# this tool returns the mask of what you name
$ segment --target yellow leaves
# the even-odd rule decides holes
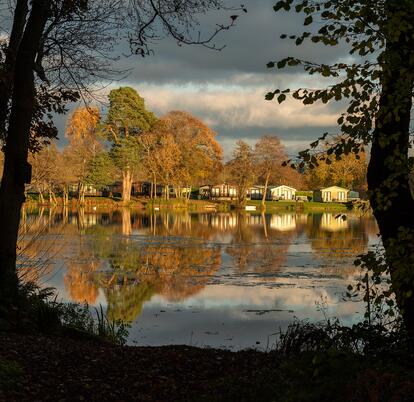
[[[97,129],[100,119],[100,110],[96,107],[79,107],[72,113],[68,120],[66,128],[66,136],[69,137],[70,141],[80,141],[85,139],[95,138]]]

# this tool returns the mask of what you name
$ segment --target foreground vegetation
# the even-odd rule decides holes
[[[124,346],[129,328],[122,323],[109,320],[102,308],[92,311],[86,305],[58,303],[51,288],[42,290],[30,283],[20,287],[19,302],[12,311],[0,310],[0,400],[15,401],[51,401],[75,397],[79,400],[97,401],[126,400],[165,401],[353,401],[409,401],[414,390],[414,366],[409,338],[404,330],[398,314],[390,323],[391,311],[396,312],[389,302],[387,311],[377,315],[378,298],[370,297],[374,310],[367,310],[364,321],[351,327],[342,326],[338,320],[326,320],[320,323],[294,321],[266,351],[254,350],[232,351],[182,346],[141,347]]]
[[[298,322],[291,325],[285,333],[281,335],[279,343],[269,352],[247,350],[238,352],[185,346],[142,347],[118,346],[92,338],[87,339],[72,335],[65,336],[36,333],[26,335],[0,332],[0,399],[10,401],[55,400],[69,396],[84,400],[207,401],[409,401],[414,390],[414,367],[405,340],[404,334],[387,332],[380,326],[357,325],[352,328],[341,327],[338,323],[311,324]]]

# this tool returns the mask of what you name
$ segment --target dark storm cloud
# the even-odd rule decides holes
[[[342,47],[332,48],[308,44],[298,47],[294,46],[290,40],[280,40],[281,33],[300,33],[303,29],[303,18],[295,13],[274,13],[273,8],[274,0],[250,0],[244,3],[248,10],[247,14],[241,13],[236,26],[220,35],[216,42],[218,46],[225,44],[227,46],[221,51],[209,50],[203,47],[191,46],[177,46],[173,40],[167,39],[153,45],[154,55],[144,58],[132,57],[122,61],[124,67],[133,67],[128,81],[139,83],[143,82],[160,83],[202,82],[227,81],[233,75],[239,73],[258,73],[267,75],[274,74],[274,71],[268,71],[266,65],[268,61],[275,60],[288,56],[296,56],[307,59],[328,62],[335,61],[344,51]],[[213,13],[203,19],[201,26],[206,34],[218,23],[226,23],[230,15],[223,13]],[[290,70],[292,74],[300,70]]]

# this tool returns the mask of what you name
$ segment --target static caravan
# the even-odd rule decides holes
[[[270,197],[272,200],[293,200],[295,199],[295,195],[297,190],[295,188],[285,185],[281,185],[279,186],[271,186],[269,187]]]
[[[335,186],[330,186],[332,187],[323,188],[319,190],[315,190],[313,193],[313,201],[320,202],[347,202],[348,198],[349,190],[341,187]]]
[[[252,186],[254,187],[250,187],[248,191],[248,195],[249,195],[251,200],[260,200],[263,198],[264,186]],[[267,199],[267,194],[266,197]]]
[[[237,197],[237,188],[238,187],[224,183],[223,184],[203,186],[199,188],[199,194],[204,198],[215,198],[213,199],[222,198],[233,198]]]

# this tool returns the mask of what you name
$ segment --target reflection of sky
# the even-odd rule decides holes
[[[112,272],[109,259],[118,256],[121,262],[135,258],[134,263],[139,263],[142,254],[147,258],[157,257],[156,250],[161,250],[166,257],[167,273],[162,272],[163,268],[151,265],[148,275],[137,274],[136,284],[149,282],[153,288],[142,301],[143,309],[133,324],[130,333],[130,342],[148,345],[155,345],[173,343],[233,347],[265,347],[270,336],[296,318],[320,321],[324,315],[317,309],[317,303],[325,303],[327,316],[337,316],[346,324],[360,319],[363,306],[342,300],[344,289],[360,273],[352,264],[357,249],[362,250],[376,241],[375,227],[369,219],[365,221],[351,215],[345,229],[331,231],[321,228],[321,214],[310,215],[282,214],[266,216],[267,232],[261,215],[219,214],[171,215],[167,225],[159,215],[156,228],[148,228],[149,217],[133,216],[133,236],[122,236],[122,220],[113,217],[110,223],[106,217],[103,225],[98,217],[86,221],[89,228],[81,237],[76,229],[77,219],[72,219],[73,224],[56,227],[58,238],[62,245],[55,259],[56,268],[45,285],[57,288],[63,300],[71,300],[66,266],[79,260],[80,278],[88,282],[88,288],[97,286],[96,299],[90,304],[107,306],[107,290],[103,284],[109,285]],[[90,259],[103,262],[96,272],[82,272]],[[168,266],[168,258],[190,258],[187,262],[183,261],[184,271],[178,266]],[[207,252],[205,261],[191,258],[199,252]],[[345,246],[344,250],[329,249],[330,244]],[[290,229],[280,230],[274,227],[275,222]],[[93,279],[101,274],[108,275],[100,282]],[[105,246],[108,257],[99,254]],[[207,254],[218,247],[219,254]],[[325,226],[332,219],[326,217],[323,222]],[[217,269],[213,269],[216,260],[218,264]],[[202,271],[208,266],[208,273]]]

